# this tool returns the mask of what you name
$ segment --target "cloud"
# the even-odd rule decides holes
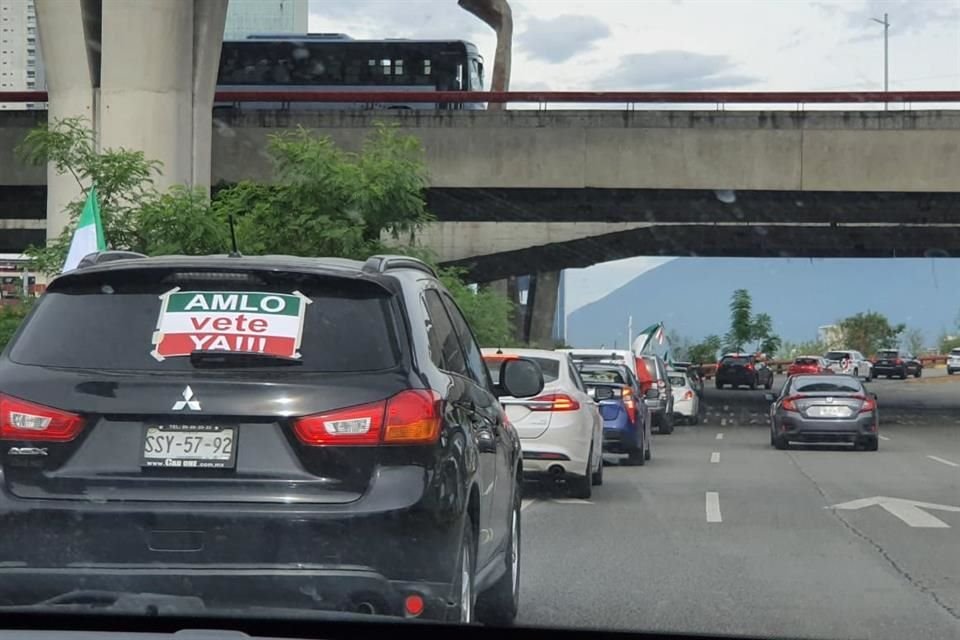
[[[345,32],[354,37],[363,38],[390,38],[397,37],[451,39],[469,39],[477,34],[491,30],[477,18],[459,7],[455,1],[439,2],[432,0],[312,0],[309,5],[310,13],[310,29],[314,32]]]
[[[595,88],[611,90],[684,90],[727,89],[739,87],[759,82],[759,78],[731,72],[737,68],[728,56],[673,50],[663,50],[649,53],[625,54],[613,70],[598,77],[594,83]]]
[[[593,48],[595,43],[608,37],[611,33],[608,25],[595,17],[587,15],[572,15],[566,14],[550,19],[531,18],[526,22],[527,28],[517,37],[517,44],[529,57],[555,64],[564,62],[578,54]]]
[[[830,16],[842,15],[854,34],[849,41],[854,42],[882,38],[883,27],[873,20],[882,20],[884,13],[888,14],[891,38],[900,35],[913,34],[925,31],[931,27],[940,27],[954,24],[960,16],[960,7],[953,3],[911,0],[867,0],[858,4],[844,2],[839,4],[815,3],[816,7]]]

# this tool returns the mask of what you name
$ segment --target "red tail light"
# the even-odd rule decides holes
[[[745,369],[751,371],[755,370],[754,369],[754,365],[749,363],[745,365]]]
[[[84,420],[79,415],[53,408],[32,403],[7,396],[0,396],[0,438],[8,440],[65,442],[74,439],[83,428]]]
[[[623,388],[622,397],[627,414],[631,422],[636,423],[637,419],[637,404],[631,390],[627,388]]]
[[[435,442],[439,436],[441,420],[440,399],[436,392],[421,390],[406,390],[387,400],[299,418],[294,421],[294,431],[302,443],[312,446],[338,446],[357,445],[375,446],[381,444],[429,444]]]
[[[781,408],[788,411],[792,411],[797,412],[799,410],[794,402],[805,397],[801,395],[794,395],[784,399],[781,405]]]
[[[895,361],[896,366],[897,365],[901,365],[903,364],[903,360],[899,358],[898,357]]]
[[[871,398],[864,396],[859,396],[856,398],[862,400],[862,404],[859,413],[867,413],[871,412],[876,409],[876,401]]]
[[[688,390],[683,396],[684,400],[689,400],[693,399],[694,395],[692,391]]]
[[[580,409],[580,404],[573,398],[566,394],[558,393],[560,394],[548,394],[534,398],[531,402],[544,403],[543,405],[530,407],[530,411],[571,411]]]

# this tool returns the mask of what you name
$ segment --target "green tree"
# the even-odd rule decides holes
[[[229,249],[229,218],[235,219],[238,243],[244,255],[283,254],[364,259],[375,253],[404,253],[421,257],[437,267],[436,260],[413,243],[417,231],[431,219],[423,199],[427,178],[420,141],[393,128],[378,125],[357,153],[342,151],[329,138],[314,136],[302,128],[270,137],[267,150],[275,170],[271,184],[244,182],[219,189],[211,202],[203,191],[176,187],[163,194],[152,187],[161,165],[145,158],[142,153],[123,150],[96,150],[93,133],[79,118],[55,121],[30,132],[18,151],[22,159],[38,165],[50,161],[61,171],[73,175],[81,187],[97,184],[105,233],[109,248],[134,250],[151,255],[223,253]],[[509,342],[512,302],[490,290],[474,291],[463,282],[463,270],[441,270],[441,277],[484,345]],[[31,269],[52,275],[60,272],[85,198],[81,197],[67,206],[71,223],[47,247],[30,247]],[[4,310],[4,325],[16,326],[22,313]],[[5,343],[4,334],[0,328],[0,347]]]
[[[782,359],[786,360],[807,355],[813,356],[825,354],[829,350],[826,344],[816,340],[797,343],[785,342],[781,344],[779,349],[775,351],[777,359]]]
[[[27,300],[10,304],[0,304],[0,351],[2,351],[4,346],[8,343],[16,331],[23,318],[28,314],[31,307],[31,302],[28,298]]]
[[[939,343],[939,354],[946,354],[955,348],[960,348],[960,336],[950,336],[945,334],[941,336]]]
[[[844,319],[838,323],[843,334],[845,342],[849,348],[857,350],[868,356],[875,354],[879,350],[899,344],[899,337],[906,329],[905,324],[891,325],[889,321],[884,315],[877,312],[869,311],[859,313]]]
[[[698,364],[710,363],[715,362],[718,352],[722,346],[720,337],[715,335],[709,335],[702,341],[690,347],[687,354],[687,359],[691,362]]]
[[[743,288],[734,291],[730,304],[730,329],[725,338],[725,349],[732,351],[742,351],[745,345],[751,341],[754,335],[754,328],[752,318],[752,301],[749,292]]]
[[[921,354],[925,346],[925,338],[923,332],[917,328],[910,328],[905,331],[903,335],[902,341],[904,348],[908,349],[912,355],[917,355]]]

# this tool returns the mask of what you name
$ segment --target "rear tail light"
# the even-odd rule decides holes
[[[795,403],[795,401],[803,398],[805,396],[798,395],[794,395],[784,399],[781,405],[782,409],[795,412],[799,411]]]
[[[65,442],[74,439],[83,428],[84,420],[79,415],[53,408],[32,403],[7,396],[0,396],[0,438],[8,440]]]
[[[636,423],[638,414],[636,401],[630,389],[624,388],[622,392],[622,398],[628,417],[632,423]]]
[[[579,410],[580,406],[579,402],[567,394],[548,394],[534,398],[530,403],[543,403],[539,405],[530,406],[530,411],[568,411]]]
[[[859,413],[868,413],[874,411],[876,408],[876,401],[871,398],[863,396],[860,396],[856,398],[861,400],[862,404],[859,410]]]
[[[899,358],[898,357],[895,361],[896,366],[897,365],[901,365],[903,364],[903,360]]]
[[[694,395],[692,391],[688,390],[683,396],[684,400],[689,400],[693,399]]]
[[[302,443],[312,446],[345,446],[349,445],[374,446],[381,444],[432,444],[439,436],[441,419],[440,398],[436,391],[406,390],[387,400],[299,418],[294,421],[294,431]]]
[[[745,369],[752,371],[754,370],[754,365],[749,363],[745,365]]]

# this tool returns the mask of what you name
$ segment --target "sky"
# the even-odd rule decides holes
[[[873,21],[889,14],[889,81],[891,90],[960,90],[960,0],[589,0],[585,2],[559,0],[511,0],[514,17],[514,46],[511,85],[512,90],[729,90],[758,91],[881,90],[883,86],[883,26]],[[489,66],[494,57],[494,32],[451,0],[310,0],[310,32],[340,32],[356,38],[445,38],[469,40],[477,45]],[[664,260],[639,257],[567,272],[568,312],[601,297]]]

